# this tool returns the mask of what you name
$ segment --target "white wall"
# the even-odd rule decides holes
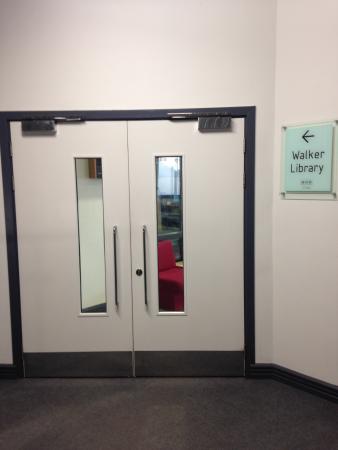
[[[0,97],[2,110],[53,109],[111,109],[234,106],[257,105],[256,220],[256,344],[258,362],[270,362],[272,358],[272,152],[274,113],[275,4],[274,0],[70,0],[0,0]]]
[[[1,159],[0,162],[0,364],[12,364],[12,352],[10,315],[9,300],[8,272],[7,259],[7,251],[6,240],[5,223],[3,211],[4,211],[2,175],[1,168]]]
[[[289,368],[334,384],[338,383],[338,201],[314,201],[283,200],[279,197],[281,137],[281,126],[287,124],[338,119],[338,62],[337,53],[338,31],[338,0],[278,0],[278,11],[276,77],[276,118],[273,252],[274,258],[274,362]]]

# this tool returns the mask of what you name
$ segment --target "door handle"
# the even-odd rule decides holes
[[[118,291],[117,272],[117,226],[114,226],[113,229],[113,237],[114,257],[114,279],[115,299],[115,304],[117,308],[118,306]]]
[[[144,282],[144,297],[145,305],[148,306],[147,287],[147,270],[146,251],[146,227],[144,224],[142,229],[143,233],[143,258]]]

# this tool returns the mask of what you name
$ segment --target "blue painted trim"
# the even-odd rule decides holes
[[[13,356],[18,376],[23,376],[22,349],[22,333],[20,295],[18,251],[15,205],[15,198],[12,188],[12,178],[13,170],[10,143],[10,122],[34,119],[79,118],[83,121],[155,120],[168,120],[173,112],[189,112],[194,114],[213,113],[217,112],[228,115],[234,118],[245,118],[245,146],[244,165],[246,176],[246,188],[244,192],[244,314],[245,336],[245,357],[246,375],[249,375],[249,366],[255,363],[255,326],[254,289],[255,271],[254,250],[255,221],[254,213],[255,207],[254,203],[255,195],[255,122],[256,110],[255,106],[245,106],[243,107],[195,108],[137,110],[120,110],[80,111],[76,110],[70,111],[14,111],[0,112],[0,144],[4,192],[8,265],[10,292],[11,318],[13,350]]]

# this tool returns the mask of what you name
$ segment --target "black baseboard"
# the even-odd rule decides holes
[[[338,403],[338,386],[328,383],[297,372],[280,366],[275,364],[258,364],[251,365],[247,374],[249,378],[264,379],[273,379],[277,381],[282,382],[327,399]]]
[[[17,378],[17,370],[15,365],[9,364],[0,364],[0,379],[10,379]]]
[[[303,390],[334,402],[338,404],[338,386],[319,380],[275,364],[270,364],[256,363],[245,369],[247,378],[262,379],[272,379]],[[37,361],[35,360],[30,368],[32,373],[27,376],[67,377],[100,376],[110,377],[119,376],[132,376],[130,368],[129,355],[123,355],[129,368],[122,367],[125,370],[117,370],[115,363],[112,370],[111,364],[108,370],[102,373],[102,366],[99,374],[95,371],[88,371],[88,361],[86,361],[86,373],[78,373],[79,358],[76,362],[76,370],[74,371],[67,367],[67,371],[61,370],[59,357],[64,355],[57,354],[57,364],[58,370],[50,372],[51,368],[53,369],[54,364],[50,365],[51,359],[48,360],[48,370],[41,371],[41,365],[39,368],[39,373],[35,373],[34,367]],[[150,356],[154,365],[154,352],[150,355],[145,352],[138,352],[136,368],[138,369],[138,376],[191,376],[190,371],[180,369],[179,373],[174,370],[176,365],[168,358],[169,352],[166,357],[164,362],[162,356],[159,351],[155,359],[157,367],[156,373],[149,373],[145,369],[147,360]],[[16,365],[4,364],[0,364],[0,379],[13,379],[19,377]],[[199,375],[194,374],[193,376],[242,376],[242,372],[226,373],[218,367],[216,371],[205,373],[204,369]],[[86,359],[88,359],[86,354],[82,354],[80,360]],[[209,363],[212,358],[207,354]],[[49,355],[53,360],[55,355]],[[33,362],[31,358],[30,363]]]

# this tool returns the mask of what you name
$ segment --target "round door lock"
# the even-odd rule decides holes
[[[137,276],[141,276],[143,273],[142,269],[138,269],[137,268],[136,273]]]

